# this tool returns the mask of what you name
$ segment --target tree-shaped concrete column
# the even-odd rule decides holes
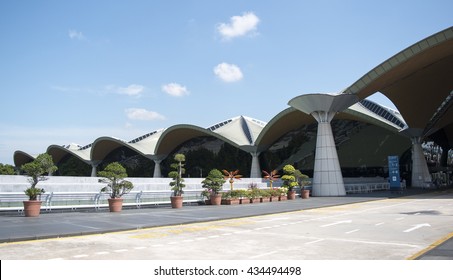
[[[155,165],[153,174],[153,178],[160,178],[162,177],[161,168],[161,162],[168,156],[166,155],[146,155],[146,157],[154,161]]]
[[[333,95],[335,94],[307,94],[296,97],[289,101],[289,105],[305,113],[310,114],[318,121],[318,127],[313,178],[312,186],[313,188],[312,192],[313,196],[342,196],[346,194],[342,175],[334,139],[330,122],[337,112],[343,111],[358,101],[357,96],[349,94]]]
[[[432,179],[424,154],[422,146],[423,132],[423,129],[413,128],[407,128],[401,132],[401,133],[411,138],[412,146],[412,172],[411,187],[419,187],[423,188],[432,183]]]

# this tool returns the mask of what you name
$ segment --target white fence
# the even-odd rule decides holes
[[[46,193],[41,196],[43,203],[43,209],[50,211],[53,209],[66,208],[74,209],[87,207],[96,208],[106,207],[108,195],[104,193],[100,193],[100,189],[106,185],[98,182],[97,177],[73,177],[51,176],[46,178],[47,180],[39,182],[38,187],[45,189]],[[125,206],[133,206],[138,208],[144,205],[156,205],[170,203],[171,189],[169,185],[171,178],[126,178],[134,184],[134,189],[128,194],[123,197]],[[16,210],[21,211],[23,208],[22,201],[28,200],[23,191],[30,186],[27,176],[18,176],[0,175],[0,211],[11,210]],[[381,177],[375,177],[367,178],[344,178],[345,188],[347,194],[366,193],[376,191],[389,190],[389,185],[388,181]],[[185,202],[194,202],[201,201],[202,183],[203,178],[184,178],[186,187],[184,189]],[[234,182],[234,189],[247,189],[252,183],[256,184],[258,188],[267,188],[269,183],[265,180],[261,178],[243,178]],[[230,185],[227,181],[222,188],[225,190],[230,190]],[[278,180],[272,185],[275,187],[281,186],[282,181]]]
[[[37,187],[45,189],[45,193],[41,197],[43,209],[49,210],[61,208],[82,208],[86,207],[97,208],[106,207],[108,195],[104,193],[100,193],[101,188],[106,185],[98,182],[99,178],[93,177],[75,177],[49,176],[43,181],[39,182]],[[125,206],[129,206],[140,207],[146,205],[156,205],[170,203],[170,197],[172,192],[169,183],[173,180],[170,178],[125,178],[134,184],[134,189],[128,194],[123,197]],[[22,201],[29,200],[23,191],[30,186],[26,176],[18,176],[0,175],[0,211],[11,210],[16,210],[21,211],[23,208]],[[186,187],[184,189],[184,202],[196,202],[202,200],[201,193],[203,190],[201,181],[205,178],[184,178]],[[258,187],[263,188],[268,184],[260,178],[243,178],[234,182],[234,189],[247,189],[251,183],[255,183]],[[230,185],[227,181],[222,188],[225,190],[230,190]]]

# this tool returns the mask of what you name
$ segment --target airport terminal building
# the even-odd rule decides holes
[[[388,177],[388,156],[398,156],[401,176],[411,187],[423,187],[433,184],[438,174],[442,174],[442,180],[449,185],[452,179],[451,154],[453,138],[453,26],[418,42],[396,54],[371,70],[354,83],[338,93],[310,93],[297,96],[290,100],[281,100],[288,103],[288,107],[266,122],[246,116],[237,116],[217,123],[207,128],[185,124],[154,131],[132,140],[124,140],[111,137],[101,137],[88,145],[49,145],[46,152],[51,155],[59,169],[54,176],[96,176],[96,172],[111,162],[117,161],[127,168],[130,177],[166,177],[174,154],[185,153],[187,160],[187,177],[202,178],[213,168],[232,170],[239,169],[243,177],[262,178],[262,170],[281,170],[284,165],[291,164],[312,178],[313,196],[334,196],[345,195],[344,179],[362,177]],[[421,145],[430,141],[441,148],[440,165],[430,169]],[[382,93],[394,103],[398,111],[384,107],[365,98],[377,92]],[[24,151],[15,151],[14,164],[19,167],[35,157]]]

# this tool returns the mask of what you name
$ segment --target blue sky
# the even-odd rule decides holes
[[[200,0],[162,1],[24,1],[0,0],[0,92],[1,96],[0,141],[0,163],[13,164],[13,151],[20,150],[33,154],[44,153],[49,145],[74,143],[85,145],[102,136],[112,136],[129,140],[158,129],[184,123],[205,127],[238,115],[249,116],[266,122],[286,108],[290,99],[301,94],[319,92],[339,92],[357,80],[364,74],[388,58],[412,44],[452,25],[453,0],[408,1],[267,1],[204,1]],[[374,97],[375,101],[391,106],[385,99]]]

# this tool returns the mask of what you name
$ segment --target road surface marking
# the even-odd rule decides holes
[[[100,251],[102,252],[97,252],[94,254],[99,255],[106,255],[111,253],[106,251]]]
[[[275,253],[279,251],[272,251],[270,252],[258,255],[252,256],[248,259],[251,259],[258,258],[274,254]]]
[[[121,252],[125,252],[129,250],[127,249],[117,249],[119,250],[114,250],[114,252],[120,253]]]
[[[346,223],[350,223],[353,221],[351,220],[342,220],[344,221],[340,221],[328,224],[322,225],[319,227],[327,227],[336,225]]]
[[[412,227],[403,231],[403,232],[407,233],[418,229],[424,227],[431,227],[431,225],[427,223],[423,223],[425,224],[419,224],[415,225]]]
[[[324,240],[326,239],[317,239],[319,240],[310,241],[303,244],[307,245],[312,244],[323,241]]]

